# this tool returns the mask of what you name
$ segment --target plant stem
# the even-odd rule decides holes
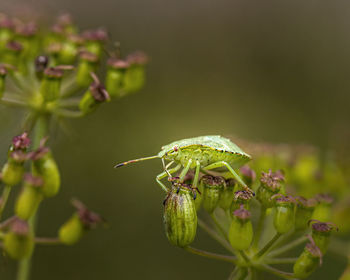
[[[280,233],[276,233],[274,237],[257,253],[255,257],[255,258],[259,258],[265,254],[272,246],[280,237],[281,235]]]
[[[270,258],[265,258],[264,261],[268,264],[284,264],[295,263],[297,259],[298,258],[276,258],[268,259]]]
[[[210,214],[210,216],[212,219],[215,225],[218,229],[220,232],[222,236],[223,237],[224,237],[226,241],[229,241],[227,234],[225,230],[216,218],[214,213]]]
[[[250,263],[250,259],[249,258],[245,253],[244,251],[240,250],[239,253],[245,261],[245,262]]]
[[[35,243],[38,244],[57,245],[62,244],[59,238],[40,237],[36,237],[35,239]]]
[[[254,249],[258,249],[259,243],[261,237],[262,231],[264,224],[266,216],[266,207],[265,207],[261,205],[260,212],[259,221],[258,219],[258,224],[256,232],[253,243],[253,247]]]
[[[293,273],[290,273],[279,270],[268,265],[260,265],[262,266],[258,266],[257,268],[265,271],[278,276],[284,279],[291,279],[298,280],[294,277]]]
[[[1,198],[0,209],[0,221],[2,216],[2,215],[7,203],[10,193],[12,189],[12,187],[6,185],[3,190]]]
[[[219,243],[226,249],[230,252],[233,253],[234,253],[234,251],[230,244],[224,239],[216,232],[208,226],[205,222],[198,218],[198,225],[204,230],[214,239]]]
[[[38,116],[34,127],[33,144],[33,148],[38,148],[40,144],[41,139],[42,139],[46,136],[47,136],[50,116],[45,114]],[[19,262],[17,272],[17,280],[28,280],[30,276],[31,262],[31,258],[27,258],[20,261]],[[28,222],[32,232],[35,235],[36,226],[37,222],[38,210],[29,220]]]
[[[270,257],[278,256],[279,255],[299,245],[307,240],[307,237],[305,236],[303,236],[299,238],[282,247],[278,248],[270,253],[269,256]]]
[[[187,251],[193,254],[199,255],[205,257],[218,260],[234,263],[236,262],[236,258],[235,258],[231,256],[223,255],[210,252],[202,250],[188,246],[188,247],[183,248]]]

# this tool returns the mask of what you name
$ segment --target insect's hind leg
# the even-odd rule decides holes
[[[222,167],[226,167],[233,176],[234,179],[247,191],[253,195],[254,195],[254,193],[244,182],[240,177],[227,162],[223,161],[220,161],[213,163],[203,168],[203,170],[209,170],[218,168]]]
[[[156,176],[156,181],[166,193],[167,191],[168,193],[168,189],[160,180],[164,178],[169,174],[167,173],[171,174],[176,172],[181,168],[181,164],[178,164],[177,166],[169,170],[163,172]]]

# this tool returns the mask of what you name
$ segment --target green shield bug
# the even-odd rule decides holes
[[[221,136],[215,135],[213,136],[203,136],[176,141],[162,147],[161,152],[154,156],[136,159],[121,163],[116,165],[115,168],[123,166],[128,164],[146,160],[158,158],[162,159],[164,170],[164,172],[160,173],[156,178],[157,183],[161,186],[164,191],[168,192],[168,188],[160,180],[178,171],[183,167],[183,168],[179,176],[179,181],[183,182],[186,175],[193,168],[195,173],[192,185],[193,189],[197,188],[199,179],[200,171],[206,173],[210,170],[219,171],[229,170],[223,174],[226,177],[234,178],[243,188],[251,193],[253,193],[251,189],[247,186],[234,170],[239,168],[249,161],[251,157],[243,151],[235,144],[230,140]],[[168,170],[174,163],[178,164],[173,168]],[[164,160],[170,161],[166,166]]]

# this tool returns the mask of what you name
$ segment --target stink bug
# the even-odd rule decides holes
[[[160,173],[156,178],[157,183],[161,186],[164,191],[168,192],[168,188],[160,181],[167,176],[171,179],[171,174],[179,171],[182,166],[183,168],[179,176],[179,181],[183,182],[190,169],[194,169],[195,173],[192,185],[195,190],[198,184],[200,171],[205,173],[209,170],[224,171],[221,169],[225,168],[229,171],[224,173],[224,176],[234,178],[243,188],[251,193],[253,193],[234,170],[242,166],[252,158],[247,154],[241,150],[238,146],[228,139],[220,136],[214,135],[216,136],[203,136],[176,141],[162,147],[161,151],[157,155],[128,161],[116,165],[115,168],[123,166],[131,163],[158,158],[162,159],[164,170],[164,172]],[[169,167],[176,162],[177,166],[168,170]],[[164,160],[170,161],[166,166]]]

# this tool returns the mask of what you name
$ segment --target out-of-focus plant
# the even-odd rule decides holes
[[[169,177],[170,184],[164,203],[164,212],[163,216],[166,235],[170,243],[194,254],[231,263],[233,268],[229,279],[261,279],[270,273],[284,279],[307,279],[323,263],[323,256],[330,250],[343,255],[350,253],[343,249],[348,247],[341,236],[350,229],[346,222],[349,214],[349,179],[346,175],[346,170],[329,157],[324,157],[314,148],[303,146],[247,144],[241,143],[245,150],[252,154],[253,160],[247,165],[241,167],[240,174],[249,187],[255,191],[255,196],[248,192],[226,173],[202,171],[198,188],[191,187],[195,174],[188,174],[184,181],[179,182],[179,177]],[[197,225],[230,253],[223,255],[191,247],[197,235]],[[349,279],[349,268],[340,279]],[[335,237],[331,242],[331,235]]]
[[[61,15],[50,29],[40,28],[33,22],[24,22],[0,13],[0,104],[25,110],[26,115],[20,135],[13,138],[8,152],[6,161],[1,170],[1,185],[3,192],[0,198],[0,243],[5,255],[19,261],[17,280],[29,279],[31,258],[36,244],[62,244],[71,245],[79,241],[86,231],[96,226],[102,219],[96,213],[89,211],[83,203],[77,200],[72,201],[76,211],[68,221],[59,228],[57,238],[38,237],[36,230],[39,208],[43,201],[57,194],[61,185],[59,169],[51,149],[46,146],[51,127],[68,118],[82,117],[93,112],[104,103],[118,99],[141,89],[145,82],[145,66],[148,58],[141,52],[136,52],[124,58],[121,57],[119,47],[108,53],[109,40],[105,29],[88,30],[81,33],[68,15]],[[11,215],[2,220],[4,209],[9,207],[8,199],[13,189],[21,183],[22,189],[17,198]]]

